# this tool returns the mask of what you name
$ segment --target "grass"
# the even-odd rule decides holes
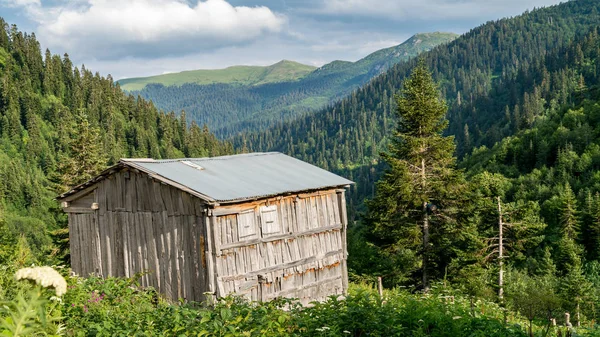
[[[147,84],[154,83],[158,83],[166,86],[170,86],[174,85],[178,86],[187,83],[193,83],[203,85],[217,83],[222,83],[244,85],[255,85],[291,81],[295,81],[305,76],[317,68],[312,66],[306,65],[291,61],[284,60],[269,66],[234,66],[223,69],[207,70],[194,70],[148,77],[124,79],[118,81],[122,89],[129,91],[142,90]]]

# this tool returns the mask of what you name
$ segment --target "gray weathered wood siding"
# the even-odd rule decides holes
[[[332,190],[317,193],[293,195],[215,209],[212,215],[216,272],[217,296],[224,296],[231,293],[243,294],[249,299],[266,301],[279,297],[291,297],[300,299],[303,304],[316,300],[322,300],[333,294],[342,294],[347,290],[346,249],[345,237],[346,223],[344,192]]]
[[[88,195],[83,192],[66,199],[69,207],[65,208],[69,215],[69,222],[72,270],[82,276],[94,275],[103,276],[131,277],[137,273],[145,272],[140,281],[143,286],[152,286],[170,298],[200,301],[205,299],[203,294],[208,288],[206,273],[205,206],[201,200],[170,186],[155,181],[145,174],[125,170],[113,174],[96,184]],[[91,208],[91,202],[96,203],[97,210]]]
[[[62,200],[64,209],[69,215],[69,222],[72,268],[80,276],[96,275],[101,276],[131,277],[142,272],[141,285],[154,287],[171,299],[184,299],[190,301],[204,301],[206,291],[222,297],[232,293],[240,294],[252,300],[268,301],[278,297],[298,298],[304,304],[336,294],[344,294],[347,289],[347,265],[345,191],[333,189],[267,198],[227,205],[207,205],[204,201],[177,188],[153,179],[147,174],[126,168],[110,174],[95,184]]]

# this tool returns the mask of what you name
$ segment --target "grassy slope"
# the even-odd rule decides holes
[[[382,72],[394,64],[415,56],[424,51],[427,51],[440,44],[451,42],[459,36],[454,33],[435,32],[431,33],[420,33],[413,36],[411,38],[399,45],[379,50],[355,62],[339,61],[339,60],[326,64],[308,76],[311,77],[332,74],[346,73],[352,76],[356,76],[376,72]]]
[[[148,77],[124,79],[118,81],[122,89],[130,91],[140,90],[150,83],[159,83],[166,86],[173,85],[181,85],[187,83],[205,84],[222,83],[245,85],[255,85],[298,80],[313,71],[315,67],[298,63],[292,61],[284,60],[269,66],[234,66],[223,69],[209,70],[194,70]]]
[[[335,61],[325,65],[308,75],[305,79],[308,80],[320,77],[327,77],[331,83],[325,91],[321,93],[322,97],[317,97],[318,104],[309,106],[310,108],[315,109],[322,107],[321,101],[327,102],[333,100],[346,96],[353,90],[363,85],[376,76],[384,72],[390,68],[395,64],[407,60],[433,48],[438,45],[451,42],[459,36],[454,33],[435,32],[416,34],[406,41],[399,45],[379,50],[355,62]]]

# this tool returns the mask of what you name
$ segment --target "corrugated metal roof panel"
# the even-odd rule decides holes
[[[354,182],[302,161],[277,152],[269,152],[207,158],[190,158],[171,160],[157,160],[153,161],[130,159],[121,160],[139,167],[145,171],[149,171],[220,202],[249,199],[276,195],[286,193],[349,185]]]

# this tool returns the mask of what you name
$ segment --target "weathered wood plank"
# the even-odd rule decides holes
[[[163,235],[162,237],[164,250],[164,259],[163,264],[165,289],[166,293],[169,298],[173,298],[176,296],[176,292],[173,291],[172,272],[171,253],[171,230],[170,226],[169,221],[168,211],[164,210],[166,211],[161,212],[161,223]]]
[[[348,285],[347,256],[348,256],[347,245],[347,235],[346,237],[347,225],[348,225],[347,220],[346,206],[345,191],[341,191],[337,193],[338,201],[338,206],[342,224],[342,228],[340,232],[341,238],[341,242],[343,254],[342,267],[342,281],[343,293],[346,294],[347,293]]]
[[[181,298],[181,289],[180,285],[179,268],[179,260],[178,256],[179,252],[179,248],[177,245],[177,234],[176,216],[169,216],[169,230],[171,234],[170,248],[171,254],[171,271],[172,275],[171,277],[172,281],[173,295],[175,299]]]
[[[169,216],[173,216],[174,214],[173,201],[171,195],[171,187],[165,184],[161,184],[161,195],[163,199],[163,202],[165,206],[167,213]]]
[[[92,233],[94,240],[94,246],[93,244],[94,253],[96,256],[96,260],[95,273],[99,276],[103,276],[103,262],[104,264],[102,253],[102,246],[101,242],[100,229],[98,223],[98,214],[94,213],[89,215],[91,221],[92,227]]]
[[[80,243],[80,240],[78,231],[76,218],[75,214],[68,214],[68,225],[70,238],[69,243],[70,249],[71,265],[72,269],[76,274],[81,275],[81,255],[79,247]]]
[[[180,274],[182,289],[182,297],[187,300],[189,300],[191,293],[190,283],[192,282],[191,277],[189,271],[189,250],[187,241],[188,233],[187,227],[189,226],[188,219],[188,215],[182,215],[180,221],[178,225],[179,231],[179,238],[178,242],[180,246]]]

